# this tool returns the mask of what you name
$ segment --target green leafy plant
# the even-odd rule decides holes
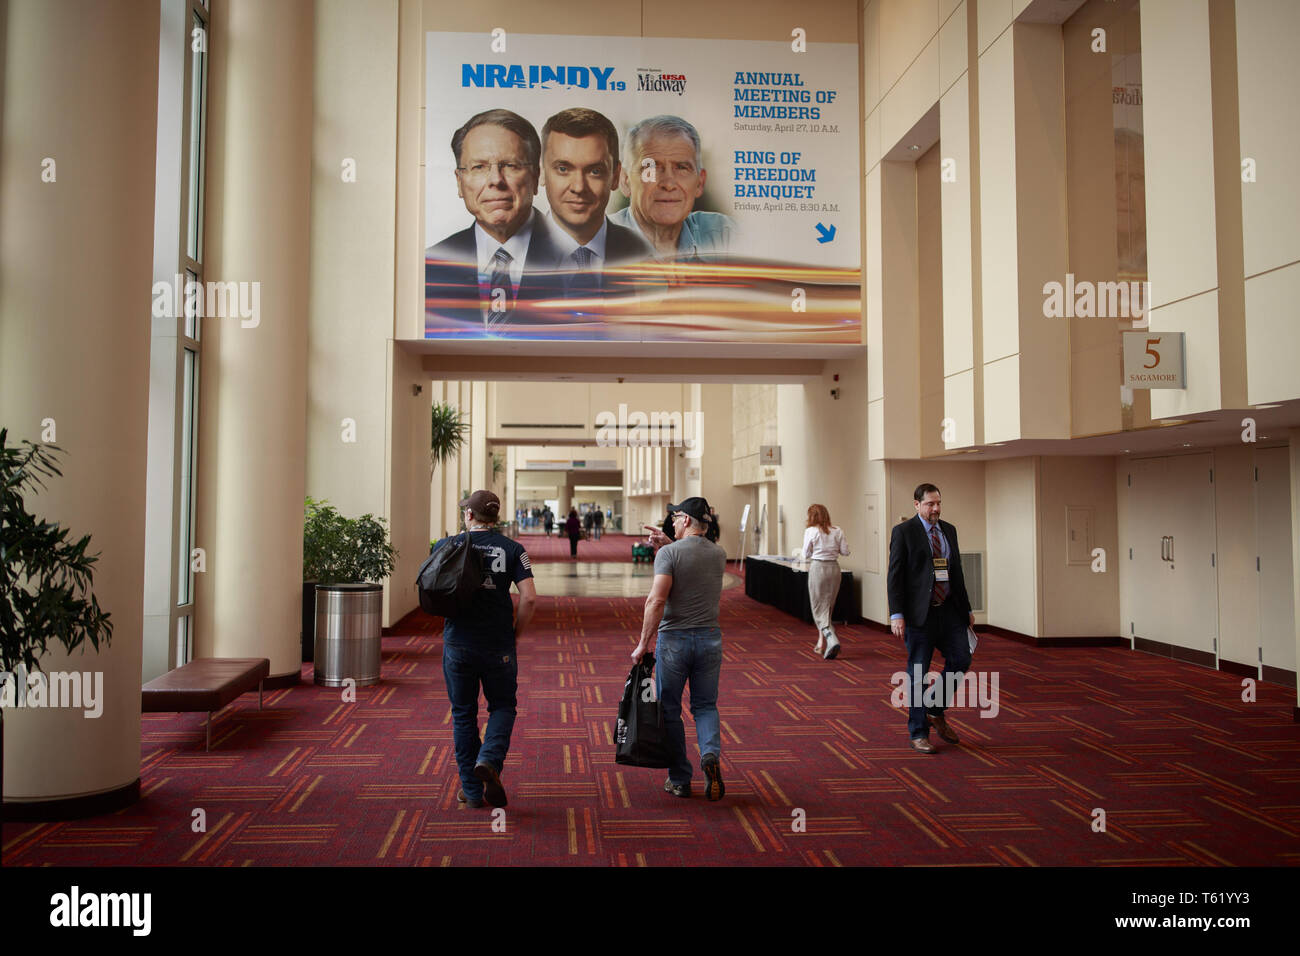
[[[0,670],[14,672],[20,664],[29,672],[36,671],[52,640],[70,653],[87,643],[96,650],[111,642],[112,626],[109,613],[102,610],[92,590],[94,567],[100,554],[87,554],[91,536],[70,540],[70,531],[56,523],[37,518],[26,509],[26,497],[46,487],[43,479],[63,476],[58,464],[61,448],[24,441],[19,445],[9,446],[6,429],[0,429]]]
[[[498,452],[494,452],[491,458],[492,480],[493,486],[497,483],[506,470],[506,463],[505,456]]]
[[[303,570],[304,580],[322,584],[378,582],[392,574],[398,553],[390,544],[386,520],[369,514],[353,519],[343,516],[326,500],[307,497],[305,503]]]
[[[460,450],[468,440],[469,424],[463,420],[460,411],[449,404],[439,402],[431,405],[431,466],[435,468],[457,456]]]

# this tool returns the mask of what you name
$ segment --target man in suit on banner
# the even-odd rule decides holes
[[[946,722],[945,709],[951,705],[951,691],[972,662],[966,629],[975,623],[962,572],[956,529],[952,524],[940,520],[941,496],[938,487],[924,482],[913,491],[916,516],[898,524],[892,529],[887,586],[892,634],[905,639],[908,656],[908,729],[912,748],[928,755],[937,752],[929,740],[930,725],[947,743],[958,744],[958,737]],[[925,707],[923,680],[936,649],[944,656],[945,663],[939,682],[942,686],[929,694],[938,696],[939,703]]]
[[[561,255],[545,219],[532,205],[539,185],[540,140],[534,127],[526,119],[508,110],[496,109],[476,114],[452,135],[451,145],[456,161],[457,192],[475,223],[426,250],[426,306],[429,311],[453,318],[468,331],[499,335],[513,325],[524,325],[538,320],[529,314],[527,303],[556,293],[551,277]]]
[[[550,208],[549,217],[561,253],[560,268],[565,274],[565,287],[580,295],[605,295],[636,291],[631,285],[604,276],[605,267],[640,262],[653,257],[653,248],[637,231],[611,222],[605,214],[620,173],[618,134],[612,122],[599,112],[584,108],[569,108],[548,118],[542,130],[542,181]]]

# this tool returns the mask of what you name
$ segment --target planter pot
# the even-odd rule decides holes
[[[337,687],[350,678],[358,687],[374,684],[380,681],[381,656],[382,584],[343,584],[315,585],[314,683],[318,685]]]

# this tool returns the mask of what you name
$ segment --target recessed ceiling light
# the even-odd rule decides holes
[[[919,151],[921,146],[914,144],[913,145],[909,145],[908,149],[911,151]]]
[[[1184,442],[1182,446],[1186,448],[1188,447],[1192,447],[1192,443],[1190,442]]]

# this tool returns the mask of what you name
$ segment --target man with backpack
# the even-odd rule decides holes
[[[444,617],[443,672],[452,712],[454,745],[461,786],[458,800],[471,808],[507,806],[507,798],[499,777],[509,748],[517,707],[517,676],[516,641],[528,626],[536,608],[536,590],[528,554],[519,542],[493,530],[500,511],[500,499],[491,491],[479,490],[460,502],[469,540],[483,562],[483,580],[464,611]],[[481,742],[477,717],[480,684],[487,702],[488,718],[485,734]],[[520,595],[517,611],[513,606],[509,590],[513,582]],[[461,538],[456,534],[435,544],[434,552]]]

